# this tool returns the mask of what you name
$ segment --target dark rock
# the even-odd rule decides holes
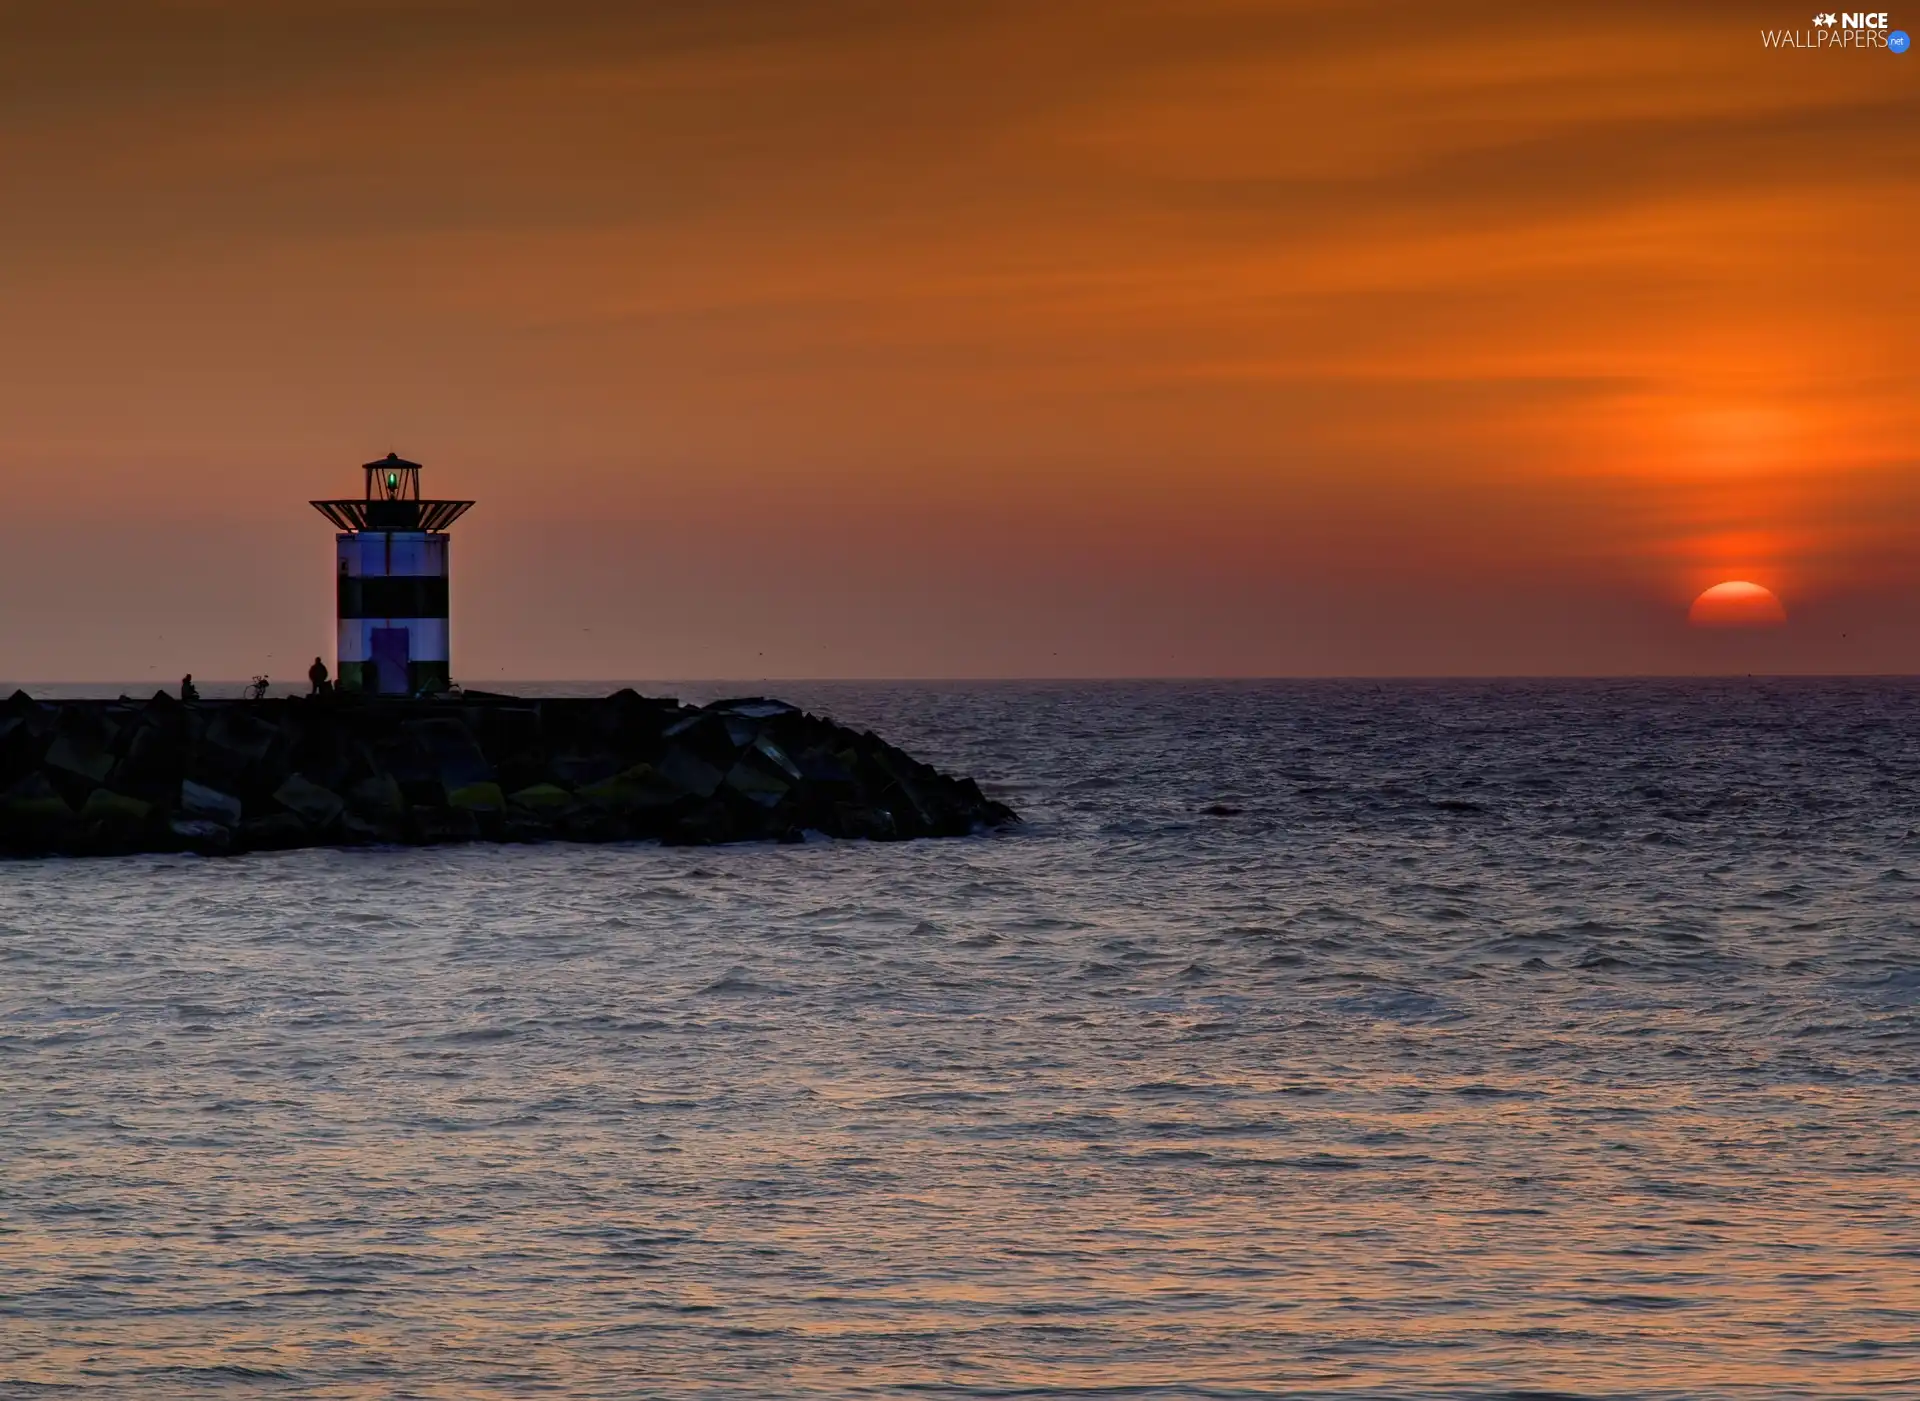
[[[577,800],[616,812],[625,813],[648,812],[670,806],[684,798],[687,790],[671,781],[651,765],[642,763],[594,784],[579,788]]]
[[[228,826],[218,823],[177,816],[167,826],[176,848],[208,855],[224,854],[232,849],[232,833]]]
[[[267,757],[281,736],[280,730],[252,711],[266,711],[268,707],[256,705],[217,707],[206,702],[195,706],[187,728],[188,737],[183,769],[184,777],[206,788],[240,797],[252,789],[259,789]]]
[[[117,733],[101,710],[76,709],[63,709],[44,760],[47,767],[83,778],[94,784],[104,782],[116,762],[110,747]]]
[[[0,796],[0,816],[29,826],[37,821],[70,820],[76,816],[75,809],[56,788],[44,772],[35,769]]]
[[[424,755],[432,772],[449,795],[475,784],[494,782],[495,773],[468,727],[455,718],[434,718],[406,723],[404,727]]]
[[[537,773],[540,763],[540,716],[537,707],[514,703],[500,703],[481,708],[473,707],[476,723],[474,730],[480,747],[491,760],[498,780],[511,789],[526,786],[509,776],[521,771],[516,766],[528,765],[527,772]]]
[[[854,804],[841,804],[835,810],[835,824],[830,834],[838,836],[864,838],[871,840],[895,840],[901,835],[891,813],[883,808]]]
[[[716,701],[703,708],[708,712],[725,716],[733,716],[761,720],[779,717],[798,716],[804,714],[797,707],[782,701],[760,697],[745,697]]]
[[[248,850],[281,850],[297,848],[313,844],[314,831],[293,812],[279,812],[260,817],[247,819],[241,824],[238,834],[238,842]]]
[[[169,805],[183,778],[183,729],[176,716],[146,717],[132,728],[123,753],[106,781],[114,789],[163,807]]]
[[[330,695],[297,699],[183,704],[163,692],[147,702],[37,702],[19,691],[0,704],[0,854],[165,850],[216,853],[327,844],[654,840],[677,844],[802,840],[807,832],[879,841],[966,834],[1018,821],[970,780],[946,776],[872,735],[850,731],[777,700],[742,696],[699,709],[625,690],[609,697],[529,700],[478,693],[425,701]]]
[[[344,814],[345,801],[332,791],[296,773],[288,777],[273,793],[275,799],[315,831],[324,831]]]
[[[474,841],[480,837],[479,823],[471,811],[450,807],[415,807],[411,815],[413,825],[423,843],[432,844]]]
[[[81,821],[88,824],[97,824],[103,828],[122,833],[133,831],[145,825],[153,812],[153,804],[102,787],[93,789],[79,814]]]
[[[507,806],[506,797],[498,784],[490,780],[481,780],[448,790],[448,806],[482,815],[489,814],[504,814]]]
[[[182,781],[179,808],[189,818],[215,822],[230,828],[238,826],[242,819],[243,806],[239,798],[190,779]]]
[[[604,809],[583,806],[565,814],[554,824],[556,832],[563,840],[590,843],[601,843],[633,839],[634,830],[620,814]]]
[[[607,752],[575,752],[557,755],[545,766],[545,772],[550,775],[553,781],[575,789],[603,781],[618,773],[624,766],[619,757]],[[528,781],[515,786],[529,786],[538,779],[523,771],[516,775]]]
[[[766,767],[741,760],[729,770],[724,780],[727,786],[748,800],[760,806],[770,808],[778,805],[788,793],[792,785],[783,777],[769,772]]]
[[[579,801],[573,793],[555,783],[538,782],[516,790],[509,795],[510,811],[519,810],[532,817],[549,822],[561,814],[576,807]]]
[[[39,767],[44,755],[44,744],[25,716],[0,711],[0,792],[8,788]]]
[[[407,811],[407,802],[397,781],[390,773],[379,772],[358,781],[350,787],[347,797],[356,815],[376,821],[389,820],[397,826]]]
[[[801,771],[801,777],[811,784],[838,787],[850,786],[856,781],[852,765],[841,761],[840,757],[823,749],[815,748],[801,751],[796,761]],[[973,780],[961,780],[969,784]]]
[[[711,798],[724,780],[731,763],[724,769],[700,757],[687,748],[674,744],[666,748],[655,768],[662,778],[681,792],[702,798]]]
[[[72,811],[76,813],[84,807],[96,784],[84,776],[62,767],[47,765],[39,771]]]
[[[555,841],[560,838],[554,823],[524,812],[510,810],[504,819],[502,840],[518,843],[531,843]]]
[[[661,735],[668,752],[676,749],[692,756],[722,774],[730,767],[738,751],[757,731],[757,727],[737,719],[697,710],[675,721],[664,729]],[[742,724],[748,726],[745,738],[735,738]]]
[[[675,820],[662,834],[662,840],[669,845],[710,845],[741,839],[742,834],[732,809],[723,801],[711,800]]]
[[[363,817],[351,810],[341,817],[338,831],[344,845],[401,844],[407,840],[406,830],[398,817],[387,819]]]

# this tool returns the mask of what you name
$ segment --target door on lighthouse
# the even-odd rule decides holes
[[[376,687],[379,694],[406,694],[408,690],[410,650],[410,634],[406,627],[394,628],[375,628],[371,630],[370,649],[376,675]]]

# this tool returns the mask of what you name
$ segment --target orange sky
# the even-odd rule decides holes
[[[357,489],[357,462],[393,449],[426,462],[428,490],[480,501],[455,532],[455,672],[460,678],[1908,671],[1920,666],[1918,55],[1766,51],[1760,29],[1808,27],[1799,4],[1301,5],[1214,0],[1011,3],[258,3],[182,1],[10,12],[0,55],[0,678],[62,680],[298,673],[331,640],[331,533],[305,500]],[[1691,594],[1723,577],[1758,580],[1786,601],[1787,628],[1729,639],[1685,627]]]

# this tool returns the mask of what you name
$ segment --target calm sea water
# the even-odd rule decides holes
[[[1920,1396],[1920,683],[1722,683],[785,686],[783,693],[987,782],[1032,819],[1018,834],[906,846],[483,848],[0,865],[0,1396],[1532,1396]]]

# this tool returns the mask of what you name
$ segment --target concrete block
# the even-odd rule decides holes
[[[181,786],[180,810],[187,816],[221,823],[229,827],[238,826],[242,816],[242,805],[238,798],[192,780],[184,780]]]

